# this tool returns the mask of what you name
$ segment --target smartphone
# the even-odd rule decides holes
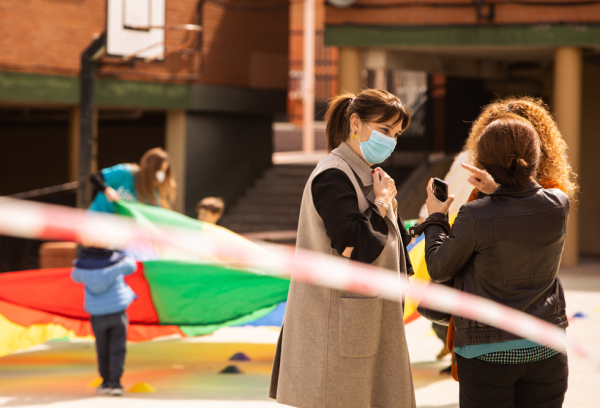
[[[432,188],[433,192],[435,196],[439,201],[444,202],[448,199],[448,183],[438,178],[434,178]]]

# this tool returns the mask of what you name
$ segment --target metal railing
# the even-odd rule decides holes
[[[338,93],[338,59],[337,48],[333,47],[329,47],[324,44],[324,30],[317,30],[315,38],[315,95],[316,115],[318,119],[325,112],[320,112],[327,101]],[[288,120],[293,123],[299,124],[302,120],[302,103],[304,91],[304,84],[303,61],[300,55],[293,55],[289,62],[288,93]],[[303,35],[303,30],[290,30],[291,43],[302,41]]]
[[[0,236],[0,272],[6,272],[35,269],[39,269],[39,250],[44,241],[4,236]],[[76,190],[79,184],[78,182],[71,182],[53,186],[29,191],[11,195],[8,197],[41,202],[72,207],[76,207]]]
[[[427,114],[426,110],[427,102],[428,98],[426,93],[421,93],[413,105],[410,109],[411,113],[411,121],[410,125],[402,135],[401,137],[425,137],[427,133]]]
[[[25,192],[10,195],[7,197],[18,199],[30,199],[63,192],[75,190],[79,187],[79,181],[74,181],[72,182],[64,183],[59,185],[38,189],[32,190]]]

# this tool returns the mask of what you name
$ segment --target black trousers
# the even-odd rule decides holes
[[[461,408],[561,408],[568,385],[568,374],[567,355],[559,354],[541,361],[521,364],[499,364],[486,362],[476,358],[468,359],[456,355],[460,388],[459,399]]]
[[[103,380],[103,385],[110,387],[120,385],[120,380],[123,373],[126,351],[126,338],[127,334],[128,318],[125,311],[107,315],[91,316],[91,323],[94,334],[96,338],[96,348],[99,372]]]

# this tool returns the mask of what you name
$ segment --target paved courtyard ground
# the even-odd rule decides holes
[[[129,345],[126,371],[123,380],[126,389],[141,381],[156,387],[156,393],[128,393],[122,398],[95,396],[90,385],[96,378],[93,342],[52,342],[22,353],[0,358],[0,407],[46,407],[50,408],[101,407],[121,408],[138,407],[185,408],[190,407],[223,408],[274,408],[280,406],[266,398],[273,355],[278,332],[271,328],[233,328],[222,330],[214,335],[195,339],[174,339]],[[446,375],[438,373],[449,364],[448,360],[436,361],[435,357],[442,344],[434,335],[428,322],[421,318],[406,326],[419,408],[458,408],[458,384]],[[572,319],[568,336],[584,341],[600,352],[600,261],[585,261],[580,267],[560,271],[566,291],[569,317],[581,312],[584,317]],[[596,408],[600,406],[600,369],[572,354],[569,358],[570,372],[569,389],[564,408]],[[251,362],[229,362],[229,357],[238,352],[244,352],[251,358]],[[242,374],[219,374],[220,370],[233,363],[241,370]]]

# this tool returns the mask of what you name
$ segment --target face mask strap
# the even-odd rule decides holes
[[[357,133],[356,129],[355,132],[353,136],[354,139],[358,139],[359,141],[359,143],[364,143],[366,142],[362,142],[357,134]],[[373,131],[369,126],[368,126],[364,120],[361,120],[365,125],[371,132],[372,135]]]
[[[158,170],[157,172],[156,170],[155,176],[160,185],[166,178],[166,172],[162,170]],[[160,177],[159,178],[159,173],[162,176]]]

